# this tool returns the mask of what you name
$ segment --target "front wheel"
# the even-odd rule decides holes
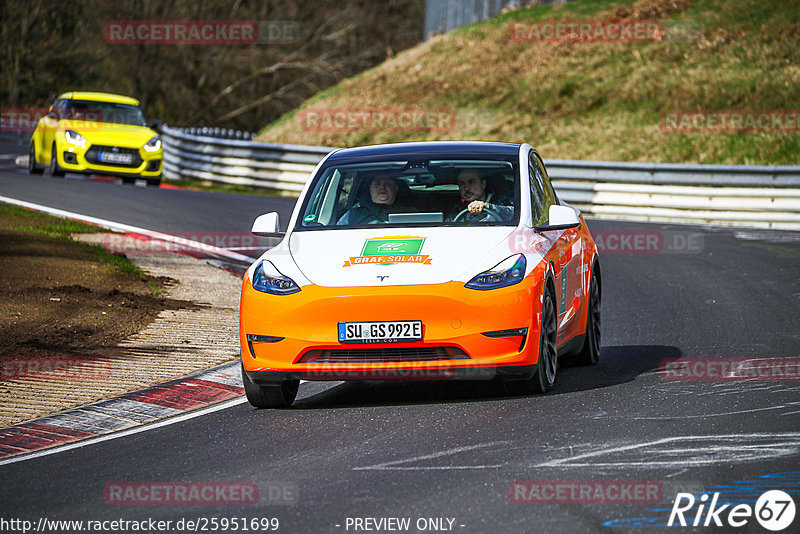
[[[295,400],[299,387],[299,380],[285,380],[279,383],[272,385],[260,385],[252,381],[247,375],[242,364],[242,378],[247,399],[250,404],[257,408],[284,408],[290,406]]]
[[[145,177],[144,179],[146,180],[147,186],[158,187],[159,187],[162,179],[162,175],[157,175],[159,176],[151,177]]]
[[[34,143],[31,143],[30,147],[29,152],[28,166],[29,174],[36,175],[43,173],[43,168],[39,166],[36,160],[35,147]]]
[[[539,355],[533,377],[523,381],[506,381],[506,390],[513,394],[546,393],[552,388],[555,382],[558,368],[557,349],[557,320],[553,298],[549,291],[546,291],[543,300],[540,328]]]
[[[599,359],[601,344],[601,304],[599,283],[595,274],[593,272],[590,282],[590,286],[587,315],[587,322],[583,349],[573,359],[574,363],[578,365],[594,365],[598,363]]]
[[[52,147],[50,165],[50,172],[51,176],[56,177],[64,177],[65,173],[58,163],[57,158],[57,150],[55,142]]]

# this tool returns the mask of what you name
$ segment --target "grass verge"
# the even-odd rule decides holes
[[[745,164],[796,164],[800,146],[800,130],[740,132],[672,132],[662,128],[667,113],[678,110],[739,111],[797,110],[800,99],[800,12],[797,0],[765,2],[758,0],[585,0],[563,4],[519,9],[429,40],[361,74],[323,92],[261,131],[258,141],[334,146],[346,146],[418,140],[461,139],[531,142],[548,158],[635,161]],[[511,23],[574,20],[658,20],[666,32],[662,41],[573,43],[557,42],[515,42],[511,38]],[[324,128],[309,125],[303,110],[447,110],[455,119],[443,129],[366,127]]]

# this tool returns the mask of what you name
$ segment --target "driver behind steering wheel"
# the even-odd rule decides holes
[[[461,211],[467,210],[465,220],[478,222],[496,220],[496,217],[491,217],[485,210],[489,210],[498,214],[504,222],[512,219],[514,214],[513,197],[497,195],[493,192],[486,189],[486,179],[481,177],[476,169],[463,169],[457,177],[461,199],[450,211],[447,220],[452,222]]]

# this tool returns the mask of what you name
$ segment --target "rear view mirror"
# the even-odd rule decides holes
[[[259,216],[254,222],[251,231],[252,234],[261,237],[283,237],[285,234],[279,231],[279,217],[277,212],[272,212]]]

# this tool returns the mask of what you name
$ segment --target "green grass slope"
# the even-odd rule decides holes
[[[800,0],[583,0],[561,5],[519,9],[430,40],[404,52],[378,66],[321,93],[266,128],[258,135],[261,141],[332,146],[347,146],[415,140],[459,139],[531,142],[547,158],[745,164],[800,164],[800,126],[795,122],[783,131],[725,132],[675,132],[662,129],[666,113],[676,110],[800,110]],[[512,22],[530,25],[548,20],[619,20],[624,19],[659,20],[666,32],[663,40],[644,42],[515,42],[510,39]],[[440,128],[351,126],[338,127],[309,120],[309,113],[339,109],[352,118],[370,110],[388,110],[397,118],[402,110],[433,110],[453,119]]]

